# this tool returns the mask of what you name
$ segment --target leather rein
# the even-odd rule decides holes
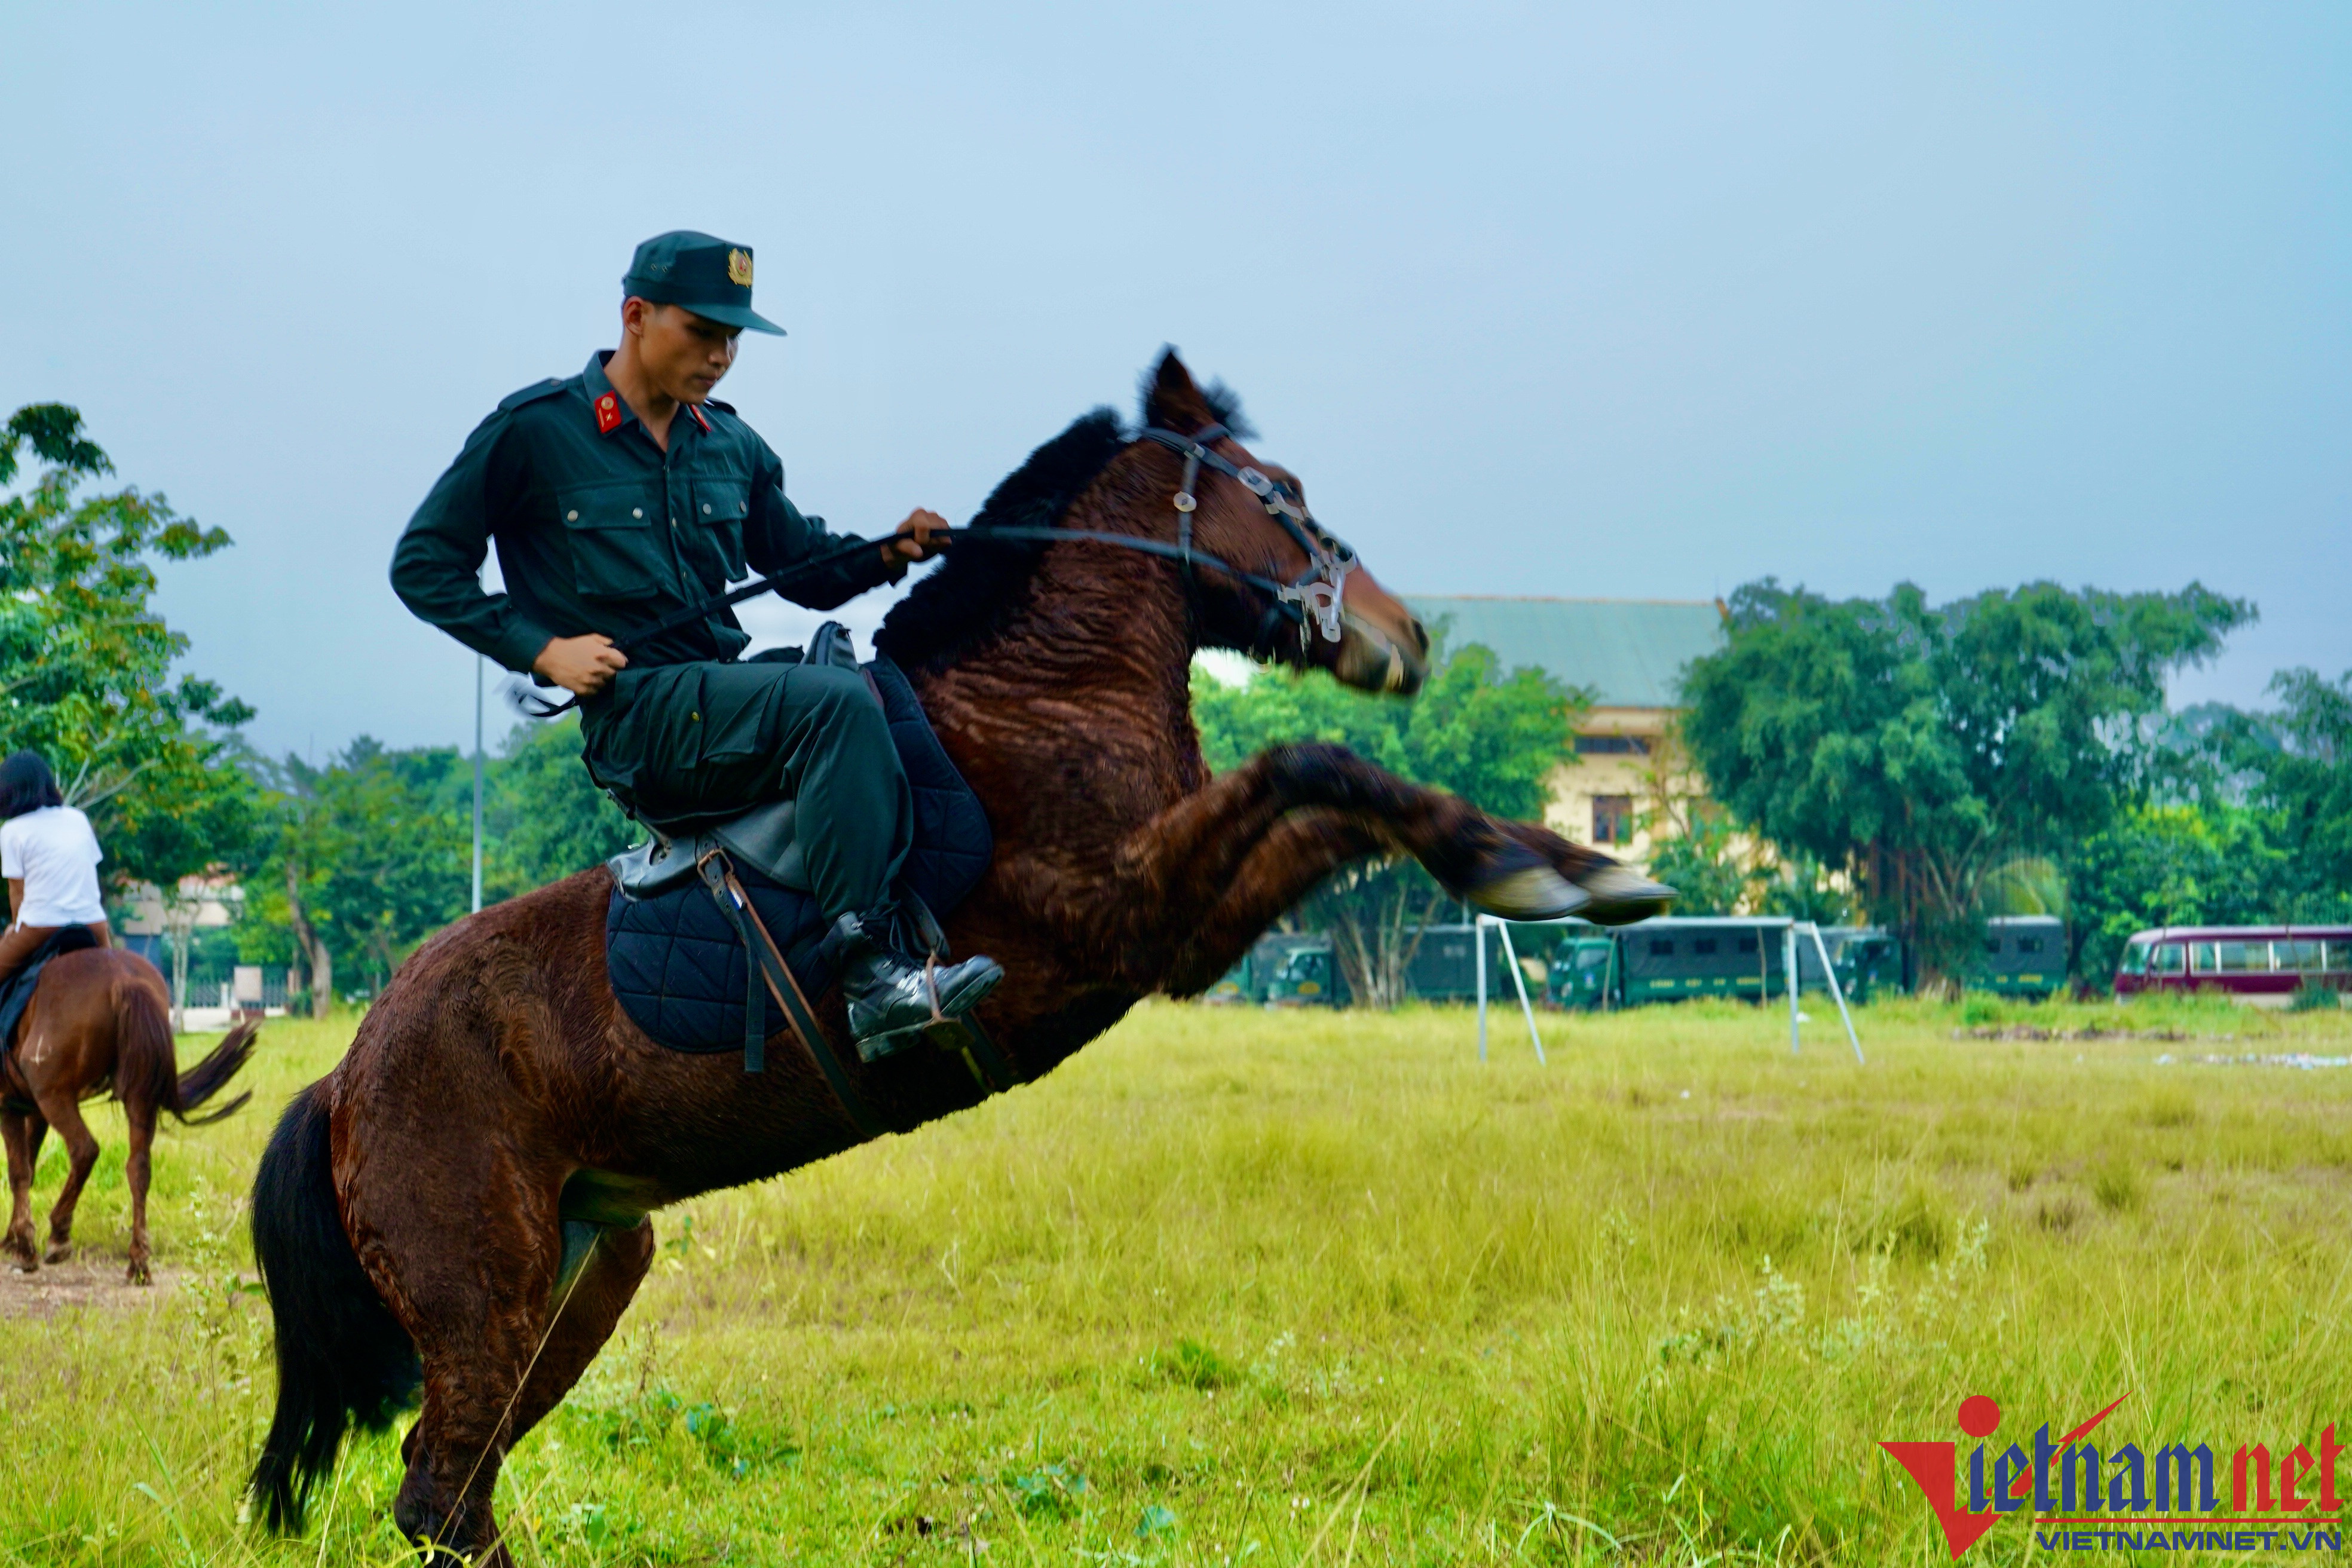
[[[1046,526],[961,527],[940,531],[953,538],[1047,542],[1068,542],[1107,544],[1171,560],[1181,567],[1188,592],[1198,589],[1197,569],[1205,568],[1263,594],[1269,602],[1250,652],[1270,655],[1284,622],[1297,626],[1301,652],[1311,647],[1316,633],[1335,645],[1343,638],[1342,599],[1346,576],[1358,562],[1352,548],[1319,525],[1292,488],[1253,467],[1234,464],[1213,447],[1232,434],[1223,424],[1213,424],[1191,437],[1154,426],[1137,434],[1183,457],[1183,476],[1170,501],[1179,519],[1177,543],[1108,531]],[[1242,568],[1194,547],[1192,535],[1202,468],[1231,478],[1251,492],[1308,558],[1306,571],[1288,584]],[[625,655],[663,635],[879,547],[888,541],[861,540],[825,552],[751,583],[687,605],[614,641]],[[576,694],[559,705],[518,689],[516,699],[532,719],[551,719],[579,705]]]

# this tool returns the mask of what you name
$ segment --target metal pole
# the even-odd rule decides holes
[[[1798,951],[1795,922],[1791,922],[1784,932],[1784,977],[1789,1000],[1790,1024],[1792,1055],[1801,1051],[1798,972]]]
[[[1487,1058],[1487,994],[1486,963],[1485,915],[1478,915],[1474,921],[1474,942],[1475,952],[1478,1060],[1483,1066]]]
[[[1513,942],[1506,924],[1498,922],[1496,928],[1502,940],[1519,1002],[1529,1031],[1531,1041],[1539,1065],[1548,1065],[1527,992],[1523,972],[1518,965]]]
[[[1858,1063],[1866,1065],[1859,1045],[1857,1036],[1818,925],[1814,923],[1809,926],[1814,945],[1823,965],[1826,982],[1843,1022]]]
[[[481,910],[483,899],[483,841],[484,761],[483,749],[485,658],[478,653],[473,769],[471,910],[477,913]]]

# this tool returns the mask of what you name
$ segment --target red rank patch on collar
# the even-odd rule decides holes
[[[712,426],[699,405],[688,404],[687,406],[690,414],[705,433],[710,432]]]
[[[596,398],[593,405],[597,427],[600,434],[608,434],[619,426],[623,419],[616,394],[608,391]]]

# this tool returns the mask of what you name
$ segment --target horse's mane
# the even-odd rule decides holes
[[[875,648],[906,669],[937,674],[998,633],[1013,613],[1046,545],[1043,542],[989,541],[979,536],[993,527],[1060,525],[1069,508],[1135,437],[1110,407],[1098,405],[1034,450],[1022,466],[1000,482],[969,526],[975,531],[959,539],[929,574],[887,614],[874,637]],[[1237,396],[1218,382],[1200,394],[1213,416],[1238,434],[1245,433]],[[1149,424],[1168,416],[1153,404],[1153,377],[1146,376],[1141,416]]]
[[[999,632],[1014,609],[1045,546],[1042,542],[989,542],[979,536],[993,527],[1057,525],[1071,504],[1126,447],[1129,437],[1114,411],[1106,406],[1094,409],[1034,451],[1024,464],[999,484],[970,524],[974,532],[957,539],[939,565],[890,610],[874,637],[874,647],[906,669],[936,673],[955,662],[965,650]]]

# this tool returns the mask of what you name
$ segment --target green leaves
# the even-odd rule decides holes
[[[1193,714],[1211,770],[1228,772],[1270,746],[1301,740],[1336,742],[1416,783],[1451,791],[1501,816],[1540,818],[1553,770],[1573,762],[1573,736],[1591,699],[1538,668],[1522,668],[1505,673],[1491,650],[1475,643],[1454,650],[1437,648],[1424,690],[1412,702],[1354,692],[1322,674],[1259,673],[1244,687],[1226,687],[1196,668],[1192,681]],[[1402,999],[1403,973],[1414,948],[1407,931],[1438,916],[1450,900],[1417,865],[1402,863],[1359,865],[1341,871],[1301,906],[1309,927],[1331,929],[1348,980],[1359,1000],[1387,1005]]]
[[[1764,579],[1733,595],[1727,647],[1691,665],[1684,733],[1717,799],[1783,848],[1864,872],[1875,914],[1914,931],[1931,964],[1965,939],[1990,875],[2021,856],[2057,852],[2101,830],[2137,795],[2147,763],[2140,721],[2162,711],[2166,675],[2218,651],[2225,633],[2253,619],[2253,607],[2193,584],[2177,594],[2123,595],[2038,583],[1932,607],[1916,585],[1901,584],[1884,601],[1832,601]]]
[[[171,672],[188,643],[149,607],[156,584],[152,561],[197,559],[228,546],[228,535],[176,514],[163,496],[134,489],[82,495],[84,481],[113,471],[106,454],[84,435],[79,413],[60,404],[21,407],[0,431],[0,485],[16,480],[26,452],[47,466],[29,488],[0,497],[0,752],[30,747],[47,756],[70,802],[91,813],[116,875],[173,888],[182,877],[239,861],[249,843],[253,802],[242,778],[224,763],[226,743],[205,727],[235,728],[253,711],[207,681]]]

